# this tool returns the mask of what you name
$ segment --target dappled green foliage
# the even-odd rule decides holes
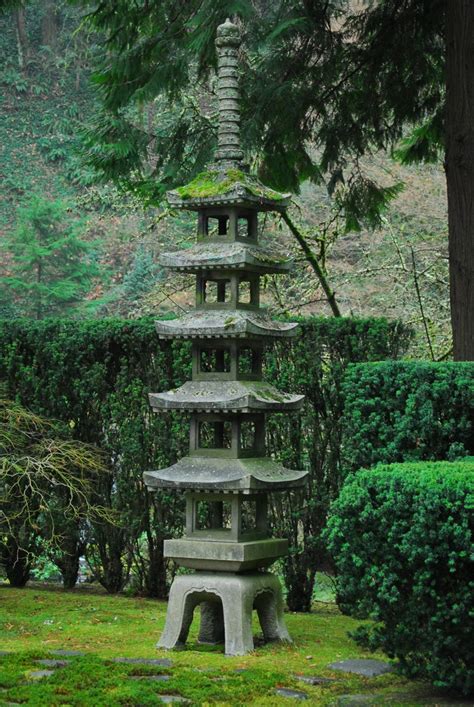
[[[429,678],[436,686],[454,688],[468,694],[474,691],[474,660],[472,599],[474,591],[473,556],[474,460],[468,461],[431,463],[427,462],[388,465],[360,471],[348,477],[337,500],[332,507],[326,536],[337,568],[338,604],[344,612],[356,617],[373,619],[376,623],[359,628],[355,636],[362,645],[381,650],[399,659],[401,668],[409,677]]]
[[[452,459],[474,453],[474,363],[468,362],[461,363],[399,362],[392,361],[373,364],[365,364],[350,366],[344,379],[343,392],[345,403],[343,426],[346,432],[343,439],[344,464],[349,471],[381,462],[385,463],[414,460],[431,460]]]

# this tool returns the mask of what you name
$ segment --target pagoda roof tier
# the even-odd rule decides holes
[[[188,381],[178,388],[167,392],[149,394],[150,404],[154,410],[170,410],[174,409],[205,412],[226,411],[231,412],[276,411],[300,409],[305,396],[285,393],[278,390],[270,384],[262,381]]]
[[[267,273],[287,273],[291,267],[291,261],[287,258],[282,256],[274,249],[232,241],[208,242],[201,242],[188,249],[163,254],[159,257],[161,265],[172,269],[190,272],[198,272],[202,270],[227,269],[244,269],[248,271]]]
[[[300,470],[288,470],[279,463],[268,457],[258,457],[231,459],[227,458],[223,459],[208,457],[188,457],[181,458],[175,465],[156,471],[144,472],[144,480],[147,488],[197,489],[201,490],[250,492],[257,491],[272,491],[296,488],[304,485],[308,473]]]
[[[298,323],[274,320],[262,310],[257,311],[242,309],[196,309],[188,312],[184,315],[176,319],[156,321],[156,330],[160,338],[166,339],[173,338],[198,339],[263,337],[264,338],[285,338],[295,336],[297,332]]]
[[[167,199],[170,206],[181,209],[198,210],[202,208],[235,205],[263,210],[284,211],[289,204],[290,195],[280,193],[264,185],[255,177],[249,174],[243,165],[212,165],[206,171],[199,174],[188,184],[167,193]]]

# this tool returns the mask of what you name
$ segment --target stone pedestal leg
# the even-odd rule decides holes
[[[168,604],[167,613],[164,631],[157,645],[160,648],[170,649],[184,645],[186,641],[192,621],[195,607],[199,601],[197,597],[186,593],[186,587],[178,580],[181,578],[175,578],[171,587]]]
[[[260,595],[256,598],[254,606],[257,611],[265,642],[276,641],[281,641],[292,642],[285,624],[283,614],[283,601],[280,587],[278,586],[273,591],[265,592]]]
[[[252,613],[254,596],[254,592],[251,585],[246,586],[237,581],[233,586],[228,586],[222,594],[222,599],[224,615],[225,635],[225,651],[226,655],[243,655],[253,650],[254,648],[252,629]]]
[[[200,630],[198,639],[199,643],[214,644],[224,643],[224,620],[222,603],[219,599],[215,601],[206,601],[202,603],[200,608],[201,612]]]

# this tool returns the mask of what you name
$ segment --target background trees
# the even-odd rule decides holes
[[[144,7],[103,0],[93,7],[89,19],[104,36],[108,51],[96,75],[105,111],[89,133],[89,162],[102,173],[140,194],[145,201],[157,203],[165,189],[201,169],[214,145],[213,113],[209,106],[211,69],[215,66],[214,39],[217,24],[231,13],[242,19],[245,45],[243,52],[243,142],[261,178],[277,188],[297,191],[302,180],[323,181],[344,210],[347,229],[358,229],[363,224],[377,225],[388,202],[400,190],[397,184],[381,187],[364,172],[360,158],[374,150],[393,150],[404,137],[405,145],[399,155],[405,162],[437,159],[445,151],[449,204],[451,306],[455,359],[474,358],[473,224],[474,178],[470,170],[474,104],[470,87],[473,83],[472,44],[473,3],[444,0],[382,0],[354,6],[346,2],[286,0],[274,3],[192,1],[178,7],[172,1]],[[130,109],[158,98],[166,109],[165,128],[151,135],[134,121]],[[153,170],[146,169],[150,149],[156,156]],[[446,104],[446,70],[449,90]]]
[[[12,401],[0,399],[0,566],[5,570],[11,586],[23,586],[27,581],[36,556],[45,550],[62,555],[66,586],[74,586],[77,578],[78,559],[71,546],[71,528],[87,518],[105,521],[111,515],[93,501],[93,489],[98,477],[107,473],[104,459],[99,450],[89,445],[68,438],[64,426],[32,413]]]
[[[39,319],[56,314],[62,314],[83,299],[92,287],[95,278],[101,274],[93,244],[82,239],[83,226],[70,212],[67,203],[60,201],[52,201],[36,195],[18,209],[16,229],[2,246],[4,262],[11,261],[7,269],[9,273],[0,278],[1,291],[4,307],[9,304],[13,295],[19,310],[23,315]]]

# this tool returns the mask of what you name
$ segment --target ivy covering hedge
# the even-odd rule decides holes
[[[103,492],[105,501],[116,508],[122,520],[121,528],[96,528],[90,550],[100,566],[103,580],[109,590],[117,590],[126,579],[127,558],[132,550],[136,566],[143,568],[140,588],[154,596],[166,593],[162,539],[182,530],[182,502],[178,494],[148,494],[143,487],[141,471],[170,465],[188,448],[188,428],[180,414],[155,415],[150,409],[146,393],[173,388],[191,377],[189,345],[159,341],[151,319],[127,321],[117,319],[88,321],[0,321],[0,379],[5,380],[12,397],[36,412],[68,422],[79,439],[95,443],[108,451],[114,473],[110,487]],[[341,483],[340,454],[343,375],[349,363],[399,357],[405,353],[412,333],[405,325],[380,319],[300,319],[301,333],[293,342],[285,341],[267,353],[264,375],[281,389],[306,394],[305,410],[299,415],[273,415],[268,419],[268,449],[290,467],[310,469],[309,485],[300,497],[279,494],[272,500],[276,533],[290,538],[291,552],[284,569],[291,609],[310,609],[315,571],[325,557],[321,534],[330,501],[337,495]],[[137,540],[146,537],[145,546]]]
[[[408,676],[428,678],[437,686],[454,688],[468,694],[474,692],[474,481],[474,460],[456,462],[428,462],[382,465],[349,476],[332,508],[326,534],[337,568],[338,602],[343,612],[359,618],[372,618],[377,624],[360,627],[355,637],[360,643],[373,649],[380,649],[400,660],[401,668]]]
[[[474,362],[452,363],[435,363],[415,361],[386,361],[377,363],[350,365],[344,378],[343,391],[345,402],[343,425],[345,432],[344,441],[344,463],[349,470],[367,467],[379,462],[388,463],[415,460],[432,460],[453,459],[474,453]]]

